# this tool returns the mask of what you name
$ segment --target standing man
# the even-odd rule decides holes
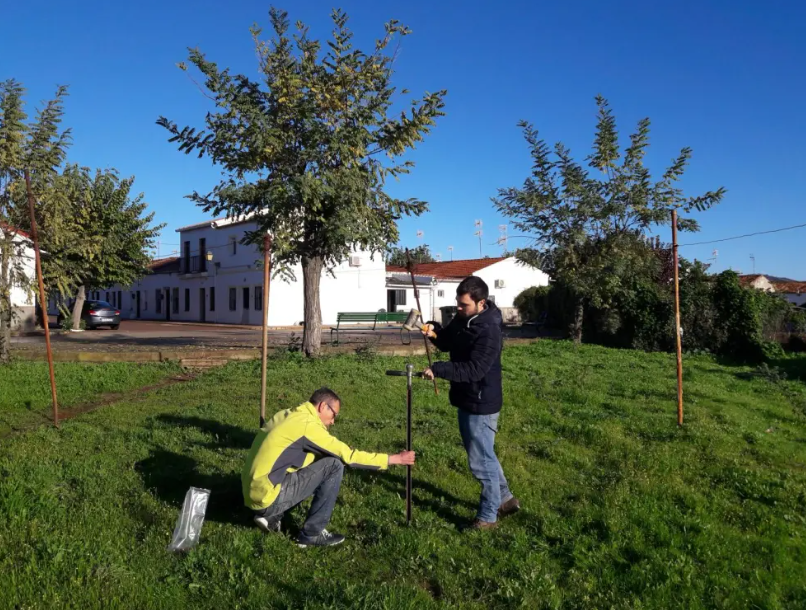
[[[515,513],[520,509],[520,504],[509,489],[504,473],[494,450],[494,443],[502,401],[502,373],[501,365],[502,335],[502,315],[496,305],[488,300],[489,288],[479,277],[471,276],[464,279],[457,288],[457,316],[444,328],[429,324],[423,326],[423,331],[439,349],[450,353],[450,362],[436,362],[423,372],[426,379],[440,378],[450,381],[449,402],[457,408],[460,434],[467,453],[470,470],[482,486],[480,502],[476,518],[470,525],[470,529],[494,529],[497,525],[497,520]]]
[[[384,470],[391,465],[414,465],[416,454],[412,451],[404,451],[394,455],[365,452],[353,449],[330,434],[328,428],[334,424],[342,406],[338,395],[326,387],[314,392],[308,401],[297,407],[279,412],[258,432],[247,457],[242,473],[242,485],[245,504],[253,513],[254,523],[265,532],[279,532],[283,514],[309,497],[313,498],[306,520],[297,538],[299,547],[336,545],[345,541],[343,535],[326,530],[339,492],[343,474],[343,465],[374,470]]]

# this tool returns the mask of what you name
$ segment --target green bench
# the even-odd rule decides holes
[[[410,333],[407,331],[407,340],[404,339],[404,329],[402,325],[407,320],[408,312],[388,312],[380,311],[378,312],[339,312],[337,315],[337,325],[330,328],[331,336],[331,343],[334,343],[333,338],[334,331],[336,336],[335,344],[339,344],[339,332],[371,332],[379,330],[378,325],[383,323],[387,326],[400,324],[401,342],[406,345],[411,343]],[[342,327],[343,324],[352,325],[347,328]],[[353,325],[364,325],[362,326],[351,326]]]

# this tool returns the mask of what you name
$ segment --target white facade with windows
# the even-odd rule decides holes
[[[488,285],[490,297],[502,311],[507,322],[515,322],[514,299],[519,293],[532,286],[545,286],[549,284],[549,276],[538,269],[519,263],[515,257],[480,259],[421,264],[416,266],[415,275],[419,290],[423,316],[427,320],[441,320],[441,307],[455,305],[456,290],[461,280],[470,275],[480,277]],[[387,309],[391,311],[407,311],[417,307],[411,282],[411,276],[403,269],[395,267],[387,267]]]
[[[180,257],[155,261],[151,274],[129,287],[116,286],[107,290],[94,291],[93,296],[106,300],[121,310],[122,319],[139,319],[255,325],[262,325],[264,315],[262,254],[256,246],[241,244],[246,232],[257,230],[254,221],[235,221],[223,219],[180,228]],[[356,250],[352,255],[333,270],[333,275],[323,273],[320,286],[320,300],[323,324],[335,324],[338,311],[378,311],[386,306],[384,259],[382,255]],[[289,281],[280,277],[272,277],[270,284],[268,323],[272,326],[288,326],[302,324],[304,303],[301,265],[291,268],[296,280]]]

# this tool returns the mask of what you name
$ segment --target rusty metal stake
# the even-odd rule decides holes
[[[408,248],[405,249],[407,264],[407,268],[410,274],[414,293],[418,311],[420,311],[422,316],[423,309],[420,304],[419,293],[416,283],[414,272],[414,267],[409,252]],[[431,356],[429,339],[423,333],[423,338],[427,356],[429,368],[433,365]],[[439,392],[437,384],[436,378],[434,378],[433,383],[435,394],[439,396]]]
[[[41,255],[38,240],[37,229],[35,215],[35,205],[31,185],[29,172],[26,168],[24,172],[28,201],[31,229],[31,237],[34,245],[36,270],[38,281],[38,286],[39,296],[46,342],[46,348],[52,396],[52,404],[54,425],[59,428],[57,392],[50,337],[47,304],[45,293],[41,263]]]
[[[681,332],[680,321],[680,305],[678,259],[677,226],[677,211],[673,209],[671,213],[672,227],[673,257],[674,273],[675,315],[676,350],[677,368],[678,411],[677,416],[679,426],[683,426],[683,380],[682,357]]]

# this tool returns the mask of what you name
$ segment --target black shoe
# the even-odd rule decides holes
[[[279,533],[281,530],[281,517],[270,520],[257,514],[253,519],[258,528],[267,533]]]
[[[307,536],[300,532],[296,540],[297,543],[300,548],[305,548],[310,546],[319,547],[335,546],[344,542],[345,538],[343,535],[336,533],[331,533],[324,529],[319,535],[312,537]]]

